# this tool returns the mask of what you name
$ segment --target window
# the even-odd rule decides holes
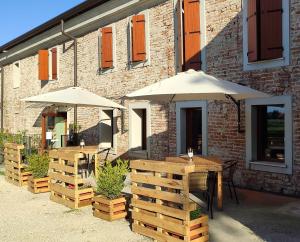
[[[129,143],[131,155],[134,154],[135,157],[146,158],[148,158],[149,152],[149,143],[148,139],[150,135],[150,105],[147,103],[137,103],[129,105]]]
[[[244,66],[246,70],[249,70],[287,65],[289,64],[289,1],[277,0],[244,0],[244,29],[243,33],[244,37]]]
[[[44,81],[53,80],[57,80],[58,78],[58,52],[56,47],[49,50],[39,50],[38,54],[39,64],[38,62],[39,68],[39,80]]]
[[[114,68],[114,64],[115,54],[115,31],[114,26],[108,26],[110,27],[105,27],[100,29],[100,42],[99,40],[100,46],[100,70],[104,71],[109,69]]]
[[[21,77],[20,62],[16,62],[14,63],[13,64],[13,88],[18,88],[20,87]]]
[[[252,169],[258,169],[266,171],[288,173],[292,171],[292,128],[291,105],[291,98],[284,96],[282,97],[277,97],[265,99],[251,100],[247,100],[246,105],[246,125],[247,129],[246,133],[247,139],[247,157],[248,167]]]
[[[137,67],[147,65],[151,64],[150,63],[150,52],[149,29],[149,15],[148,11],[147,11],[142,14],[132,16],[132,17],[130,21],[130,27],[129,31],[130,35],[130,60],[129,60],[131,67]]]
[[[178,54],[179,70],[185,71],[189,69],[199,70],[203,69],[202,62],[204,58],[202,51],[203,44],[205,43],[205,37],[204,35],[205,31],[200,31],[205,28],[204,7],[204,1],[198,0],[179,0],[176,9],[177,14],[178,48]]]
[[[177,147],[177,154],[186,154],[188,149],[188,148],[192,148],[195,154],[200,154],[207,155],[207,102],[203,101],[193,101],[189,102],[176,102],[176,125]]]
[[[99,143],[101,148],[115,148],[116,146],[116,130],[115,123],[114,118],[115,120],[115,115],[114,110],[101,110],[100,115],[100,120],[99,127],[100,131],[99,138],[100,136],[100,141]]]

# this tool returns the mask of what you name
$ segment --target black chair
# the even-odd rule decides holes
[[[238,161],[230,160],[224,162],[223,175],[223,184],[228,186],[228,187],[230,194],[231,199],[233,199],[232,192],[232,188],[235,196],[236,203],[239,204],[239,201],[237,195],[236,190],[233,179],[235,171],[236,171],[237,167]]]
[[[204,172],[198,172],[194,173],[191,173],[189,178],[190,192],[201,193],[203,194],[205,199],[207,200],[207,210],[210,214],[210,218],[213,219],[213,204],[214,190],[215,182],[216,178],[214,173]]]

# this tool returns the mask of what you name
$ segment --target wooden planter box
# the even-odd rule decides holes
[[[194,211],[197,205],[189,200],[189,173],[194,171],[194,165],[186,164],[155,161],[137,160],[131,162],[130,166],[132,170],[131,176],[132,184],[132,194],[133,196],[131,204],[133,208],[132,215],[133,223],[132,228],[134,232],[150,237],[158,241],[187,242],[204,242],[208,241],[208,216],[202,215],[198,219],[190,220],[190,211]]]
[[[50,178],[49,177],[41,178],[33,178],[33,176],[30,176],[28,180],[28,190],[33,193],[37,194],[40,193],[50,192],[49,181]]]
[[[49,167],[50,189],[51,194],[50,199],[55,202],[59,203],[66,206],[70,208],[76,209],[85,206],[91,205],[94,193],[92,188],[81,188],[80,186],[84,184],[84,180],[78,176],[78,160],[84,157],[82,153],[72,152],[56,151],[54,150],[49,152],[50,162]]]
[[[5,147],[4,151],[5,173],[5,177],[7,181],[17,186],[23,186],[27,185],[28,179],[31,175],[31,173],[30,172],[26,172],[25,170],[27,166],[23,162],[21,152],[24,148],[24,147],[25,146],[12,143],[7,143],[3,146]]]
[[[97,196],[93,198],[93,215],[96,217],[103,219],[107,221],[112,221],[120,219],[125,218],[127,214],[126,211],[126,199],[123,197],[112,200],[110,200],[102,196]]]

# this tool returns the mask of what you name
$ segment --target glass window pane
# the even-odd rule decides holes
[[[284,139],[285,135],[284,126],[284,119],[285,115],[284,110],[284,105],[259,105],[254,107],[256,114],[257,119],[256,128],[256,140],[253,141],[257,144],[256,150],[257,155],[257,160],[262,161],[268,161],[284,163],[284,157],[285,159],[284,150]]]

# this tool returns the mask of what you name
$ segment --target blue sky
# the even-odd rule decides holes
[[[19,36],[28,31],[54,17],[63,12],[84,1],[85,0],[7,0],[1,1],[0,26],[0,46]]]

